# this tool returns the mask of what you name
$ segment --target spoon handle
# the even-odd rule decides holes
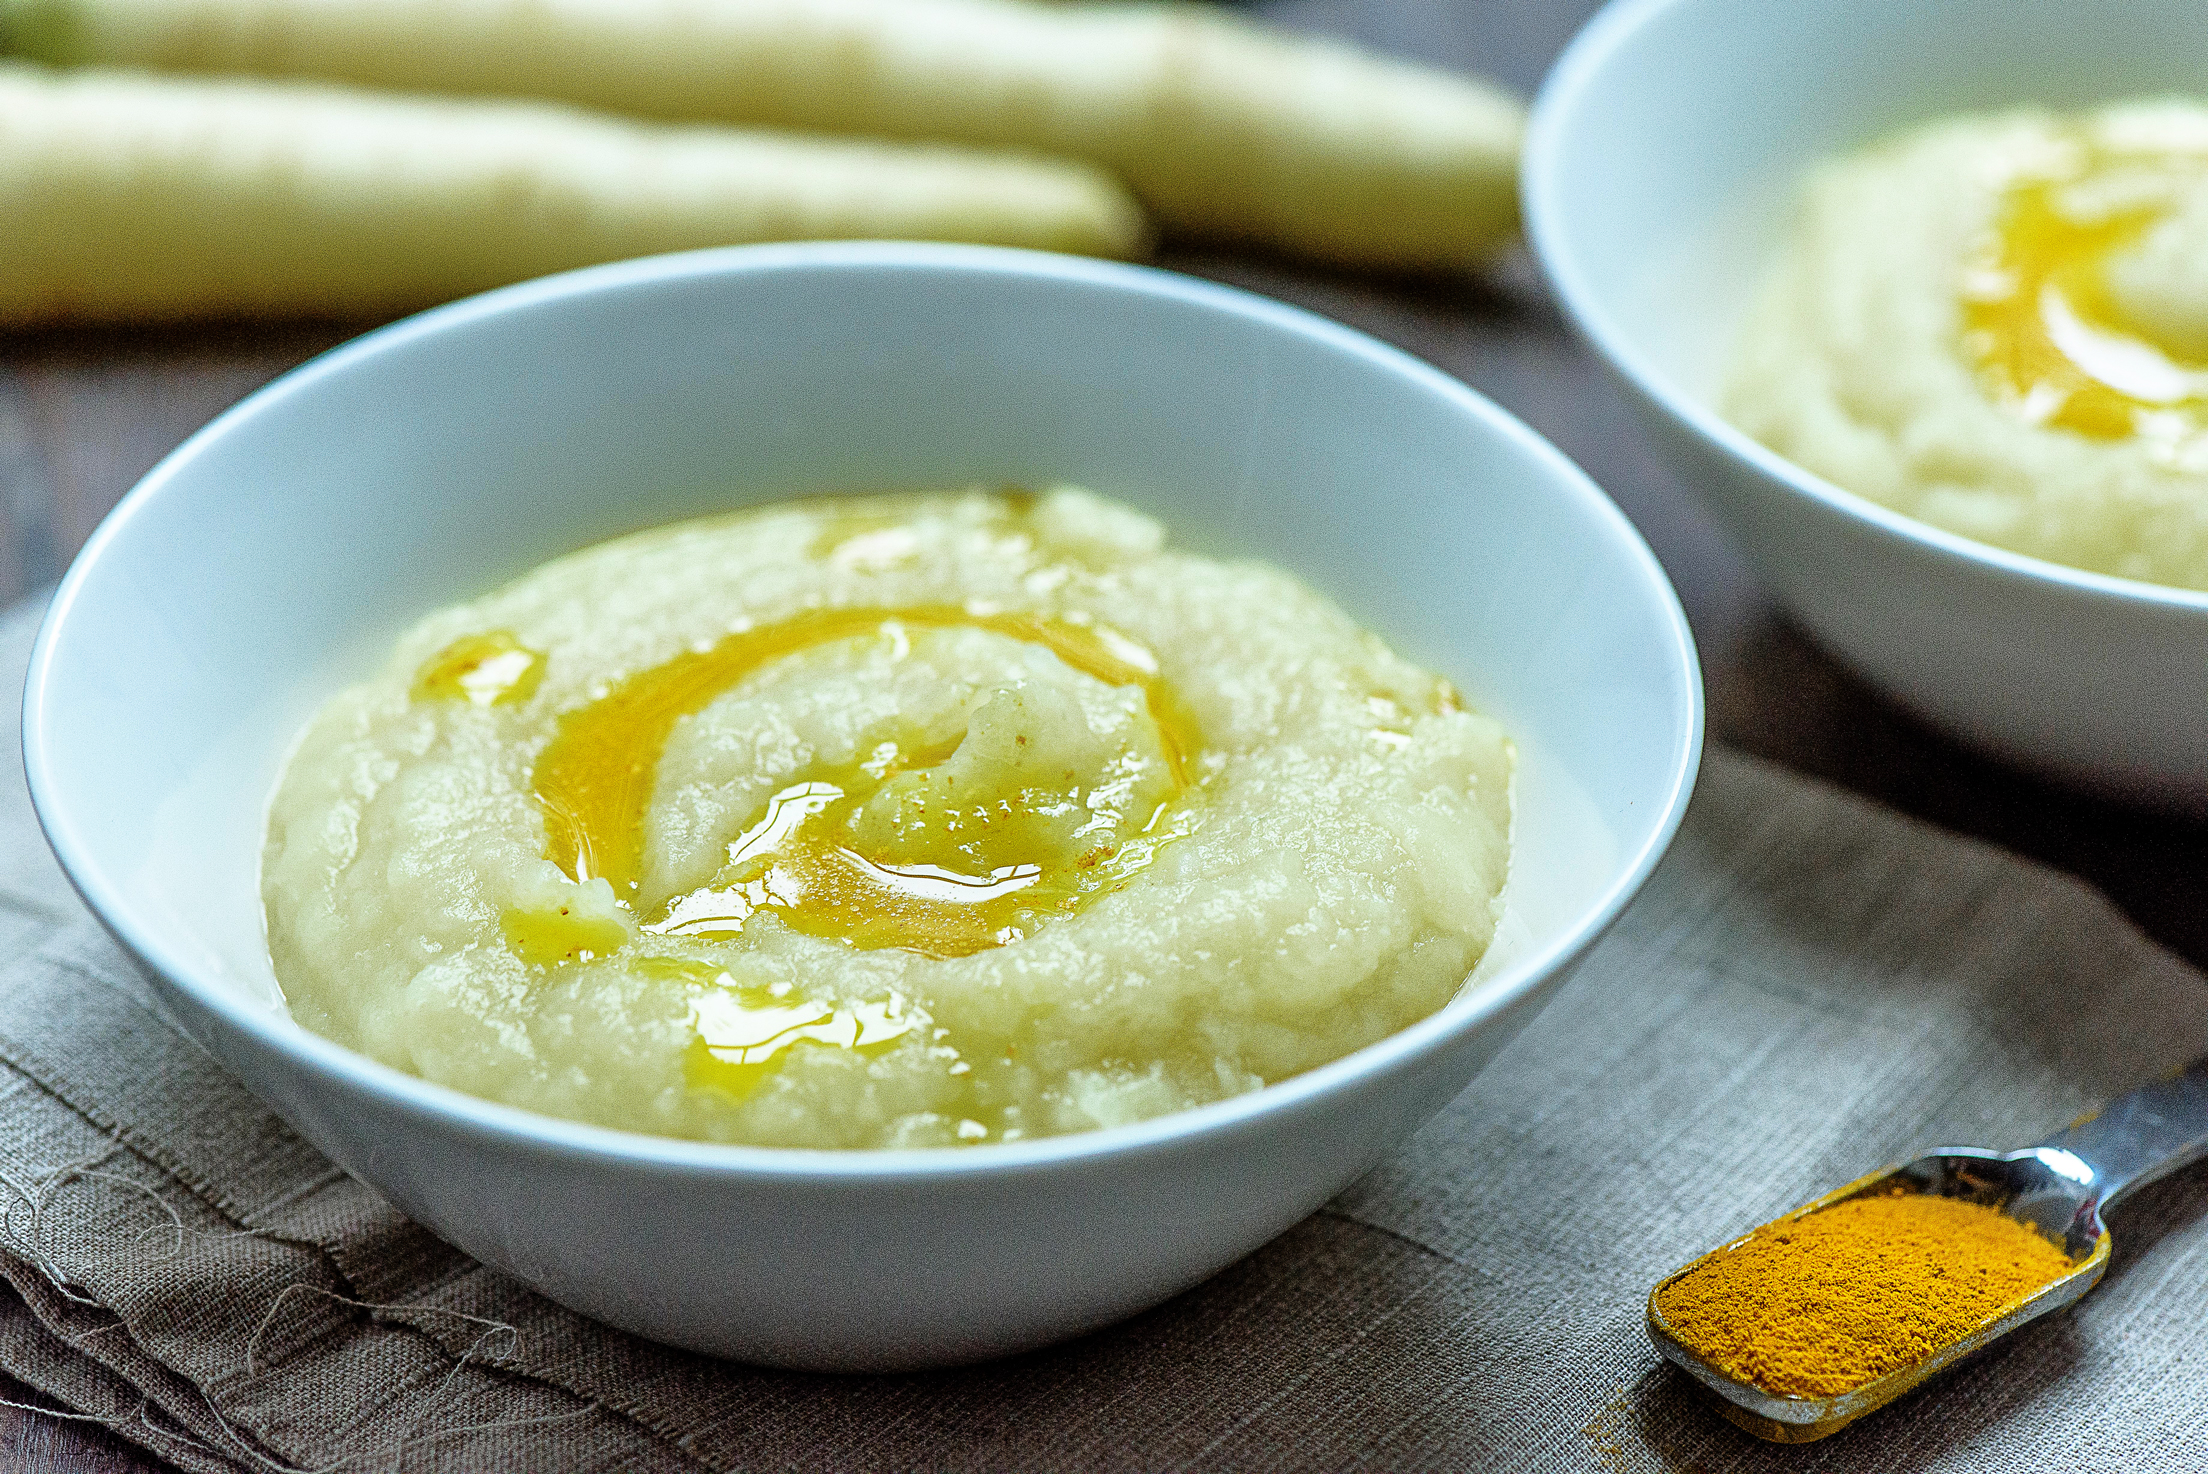
[[[2208,1155],[2208,1056],[2172,1076],[2151,1083],[2109,1102],[2101,1111],[2041,1143],[2041,1148],[2069,1151],[2092,1169],[2097,1200],[2104,1208],[2129,1191]]]

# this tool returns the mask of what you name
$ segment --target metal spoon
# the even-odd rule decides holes
[[[2010,1152],[1951,1147],[1857,1180],[1774,1221],[1791,1221],[1844,1201],[1902,1183],[1915,1191],[1988,1205],[2036,1228],[2064,1248],[2074,1267],[2045,1288],[1932,1355],[1844,1393],[1828,1397],[1779,1396],[1731,1376],[1680,1343],[1657,1309],[1663,1289],[1704,1261],[1706,1255],[1663,1279],[1649,1297],[1648,1330],[1657,1350],[1724,1399],[1719,1411],[1738,1426],[1769,1441],[1796,1443],[1824,1438],[2020,1326],[2075,1302],[2101,1279],[2113,1246],[2101,1215],[2130,1191],[2208,1155],[2208,1057],[2172,1076],[2124,1095],[2037,1146]]]

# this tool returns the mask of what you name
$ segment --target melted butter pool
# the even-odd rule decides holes
[[[2168,202],[2111,207],[2091,200],[2091,189],[2113,169],[2190,165],[2195,173],[2208,174],[2208,161],[2187,157],[2145,160],[2082,150],[2079,169],[2060,178],[2027,179],[2010,187],[1995,230],[1965,274],[1962,298],[1965,341],[1990,389],[2030,423],[2068,430],[2099,440],[2144,439],[2174,443],[2208,431],[2208,363],[2187,356],[2172,333],[2126,309],[2110,280],[2110,265],[2170,215]]]
[[[627,678],[565,718],[534,768],[532,784],[547,819],[550,858],[577,881],[604,877],[624,904],[644,910],[649,932],[707,937],[736,936],[752,916],[770,911],[793,929],[870,948],[901,947],[945,958],[966,955],[1025,936],[1038,918],[1070,913],[1148,866],[1162,845],[1187,832],[1188,816],[1174,802],[1186,792],[1197,735],[1149,651],[1109,628],[1024,613],[994,613],[939,606],[909,609],[826,610],[733,635]],[[1131,816],[1132,837],[1106,839],[1070,856],[1054,853],[1038,832],[1046,811],[1077,801],[1106,812],[1114,790],[1130,795],[1156,790],[1108,774],[1065,773],[1066,786],[1032,787],[1010,794],[961,794],[943,765],[958,748],[886,740],[856,763],[816,771],[776,792],[757,819],[728,845],[727,861],[711,883],[656,908],[643,908],[639,890],[646,811],[657,765],[675,725],[766,664],[831,641],[877,636],[909,650],[907,631],[970,627],[1043,647],[1074,670],[1106,685],[1139,687],[1166,770],[1164,799]],[[850,840],[861,809],[892,786],[897,828],[925,835],[922,855],[870,853]]]

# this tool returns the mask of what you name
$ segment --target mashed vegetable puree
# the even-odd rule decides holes
[[[415,626],[379,675],[334,697],[304,734],[271,810],[263,878],[271,955],[295,1017],[310,1028],[420,1076],[520,1107],[631,1130],[720,1141],[819,1147],[951,1146],[1095,1128],[1228,1097],[1305,1070],[1391,1033],[1446,1002],[1489,944],[1507,861],[1510,748],[1498,727],[1278,569],[1172,551],[1156,522],[1068,487],[1037,496],[969,493],[791,503],[652,531],[581,551]]]
[[[2032,109],[1943,119],[1827,165],[1811,178],[1803,217],[1746,325],[1723,399],[1728,416],[1776,450],[1847,489],[1966,537],[2082,569],[2181,587],[2208,589],[2208,107],[2187,99],[2154,99],[2067,116]]]

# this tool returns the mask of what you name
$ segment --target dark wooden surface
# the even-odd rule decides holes
[[[1685,491],[1649,459],[1644,440],[1591,357],[1571,340],[1529,261],[1517,256],[1481,278],[1387,281],[1324,275],[1269,261],[1183,254],[1163,263],[1294,301],[1361,327],[1462,377],[1529,421],[1587,469],[1639,524],[1680,590],[1703,654],[1712,737],[1863,792],[1925,819],[2011,847],[2097,883],[2148,932],[2199,965],[2208,963],[2208,827],[2121,809],[2043,785],[1964,752],[1892,708],[1801,637],[1770,604]],[[116,498],[178,440],[251,388],[371,324],[337,323],[152,332],[58,333],[0,338],[0,599],[11,600],[49,585]],[[1548,62],[1594,5],[1587,0],[1290,0],[1253,7],[1296,25],[1343,34],[1387,50],[1497,77],[1530,96]],[[162,1467],[102,1431],[0,1408],[0,1469],[109,1474]],[[36,1402],[35,1396],[0,1379],[0,1398]]]

